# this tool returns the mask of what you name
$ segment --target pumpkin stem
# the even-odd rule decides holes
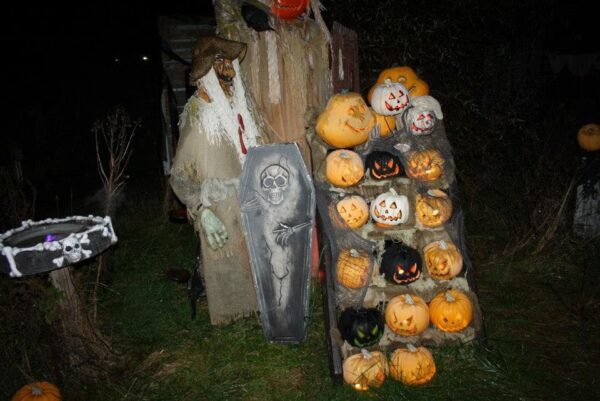
[[[415,305],[415,303],[413,299],[410,294],[406,294],[404,299],[407,304],[411,305]]]
[[[407,344],[407,349],[411,352],[416,352],[417,350],[417,348],[412,344]]]
[[[372,354],[367,350],[363,348],[361,348],[361,352],[364,358],[368,360],[372,358]]]
[[[445,293],[445,297],[448,302],[454,302],[455,300],[455,299],[450,292],[451,291],[446,291]]]
[[[386,78],[384,81],[385,84],[391,84],[392,82],[392,80],[390,78]]]
[[[355,249],[350,249],[350,255],[353,257],[357,257],[359,256],[359,252]]]
[[[396,195],[397,195],[397,192],[393,189],[395,188],[390,188],[389,191],[391,194]]]
[[[38,386],[35,384],[31,384],[31,394],[34,396],[39,396],[43,394],[43,390]]]
[[[448,250],[448,246],[446,242],[444,240],[440,240],[439,242],[440,246],[440,249],[444,250]]]

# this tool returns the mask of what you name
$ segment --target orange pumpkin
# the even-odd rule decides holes
[[[396,128],[396,119],[394,115],[388,116],[376,113],[371,108],[376,120],[375,126],[379,127],[380,137],[386,137],[390,135]]]
[[[58,388],[58,387],[51,383],[46,381],[40,381],[25,385],[16,392],[11,399],[11,401],[61,401],[62,397]]]
[[[364,177],[364,163],[357,153],[349,150],[341,149],[332,152],[327,155],[325,173],[327,181],[336,186],[341,187],[349,187],[358,183]]]
[[[452,202],[446,193],[438,189],[431,189],[433,190],[428,190],[426,194],[417,194],[415,207],[417,220],[425,227],[434,228],[441,226],[449,219],[452,213]]]
[[[414,295],[404,294],[396,296],[389,301],[385,310],[385,318],[387,326],[395,333],[404,336],[412,336],[417,335],[425,331],[429,325],[429,310],[425,301],[421,297]]]
[[[308,0],[274,0],[271,9],[274,15],[282,19],[288,20],[296,18],[306,11],[308,4]]]
[[[347,357],[343,364],[343,374],[344,382],[350,385],[357,391],[365,391],[372,387],[377,388],[381,387],[389,371],[387,359],[383,353],[379,351],[369,352],[363,348],[360,353]]]
[[[366,201],[360,195],[351,195],[353,196],[348,196],[337,202],[336,209],[348,226],[353,229],[363,226],[369,220],[369,207]]]
[[[396,380],[400,381],[406,385],[421,385],[429,382],[434,376],[436,372],[436,367],[435,362],[431,353],[427,348],[423,347],[416,348],[412,344],[408,344],[406,348],[399,348],[394,351],[390,358],[390,364],[389,368],[391,377]]]
[[[370,131],[372,130],[375,124],[375,116],[360,94],[355,92],[334,94],[329,100],[324,110],[317,118],[315,129],[317,135],[325,142],[332,147],[337,148],[350,148],[362,144],[368,140]]]
[[[462,330],[468,326],[472,320],[473,310],[472,304],[468,296],[459,290],[455,289],[450,289],[446,291],[438,293],[430,302],[429,307],[430,318],[432,323],[439,329],[445,332],[457,332]]]
[[[358,251],[355,249],[342,249],[339,254],[336,265],[336,274],[338,282],[346,288],[356,289],[364,287],[368,283],[370,264],[370,258],[366,251]]]
[[[581,127],[578,131],[577,135],[577,139],[579,146],[583,149],[587,151],[595,151],[600,150],[600,124],[587,124]]]
[[[377,85],[385,82],[386,79],[390,79],[393,82],[397,82],[403,84],[409,91],[409,96],[412,98],[429,94],[429,86],[426,81],[423,80],[418,77],[413,69],[407,66],[401,66],[385,69],[380,73],[374,85],[370,89],[367,96],[369,103],[371,103],[373,93]]]
[[[423,250],[426,267],[430,277],[436,280],[449,280],[455,277],[461,272],[463,265],[463,258],[459,250],[452,242],[447,242],[442,240],[430,243]]]
[[[408,159],[407,174],[411,178],[422,181],[432,181],[438,179],[443,173],[444,163],[444,159],[440,153],[440,152],[435,149],[427,149],[429,150],[416,151],[411,154]]]

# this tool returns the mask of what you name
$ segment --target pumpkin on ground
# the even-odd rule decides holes
[[[364,177],[364,163],[357,153],[349,150],[341,149],[332,152],[327,155],[326,160],[325,173],[327,181],[336,186],[341,187],[349,187],[357,184]]]
[[[406,87],[400,83],[392,82],[388,79],[383,83],[376,85],[372,93],[371,104],[372,109],[377,113],[386,116],[392,116],[402,113],[408,106],[410,102],[410,98]]]
[[[378,308],[358,308],[348,307],[341,313],[338,324],[339,329],[343,339],[353,346],[361,348],[371,346],[377,344],[384,332],[384,321],[383,316]]]
[[[427,348],[423,347],[416,348],[412,344],[408,344],[406,348],[399,348],[394,351],[390,358],[389,368],[391,377],[396,380],[400,381],[406,385],[421,385],[429,382],[434,376],[436,372],[436,367],[435,362],[431,353]]]
[[[367,141],[376,121],[373,113],[359,93],[353,92],[334,94],[329,100],[324,110],[317,118],[315,129],[317,135],[325,142],[332,147],[337,148],[350,148],[361,144]]]
[[[463,258],[460,252],[454,243],[442,240],[429,243],[423,250],[426,267],[430,277],[436,280],[449,280],[455,277],[461,272],[463,265]]]
[[[393,82],[397,82],[403,84],[408,89],[409,95],[412,98],[429,94],[429,86],[426,81],[420,79],[412,68],[407,66],[402,66],[398,67],[394,67],[383,70],[379,75],[375,83],[368,93],[367,97],[369,102],[371,102],[374,89],[379,84],[383,83],[386,79],[390,79]]]
[[[407,175],[416,180],[425,181],[432,181],[437,179],[442,175],[445,161],[440,152],[435,149],[427,149],[429,150],[416,151],[410,154],[408,158]]]
[[[336,265],[336,274],[338,282],[346,288],[356,289],[364,287],[367,284],[370,267],[370,258],[367,252],[354,249],[342,249],[339,254]]]
[[[400,176],[402,175],[403,169],[399,157],[391,153],[384,151],[373,151],[366,157],[366,167],[369,169],[371,177],[376,180],[383,180]]]
[[[473,312],[472,304],[468,296],[460,290],[454,289],[450,289],[439,293],[430,301],[429,310],[431,322],[439,329],[445,332],[457,332],[462,330],[468,326],[472,320]]]
[[[595,151],[600,150],[600,124],[595,124],[587,124],[581,127],[578,131],[577,135],[577,139],[579,146],[583,149],[587,151]]]
[[[386,241],[385,246],[385,250],[382,256],[379,272],[389,281],[395,284],[408,284],[415,281],[420,278],[422,267],[422,259],[418,251],[400,242]]]
[[[374,221],[376,226],[383,228],[389,228],[404,223],[408,220],[409,212],[409,205],[408,198],[404,195],[397,194],[392,187],[388,192],[378,195],[371,203],[370,210],[370,214]]]
[[[412,336],[417,335],[425,331],[429,325],[429,309],[425,301],[417,295],[404,294],[396,296],[389,301],[385,310],[385,319],[388,326],[393,332],[402,336]]]
[[[446,193],[438,189],[433,189],[424,194],[417,194],[416,199],[416,213],[417,219],[423,226],[431,228],[441,227],[450,217],[452,213],[452,202]]]
[[[343,366],[343,374],[344,382],[348,384],[358,391],[365,391],[372,387],[379,388],[383,383],[389,371],[387,359],[383,353],[379,351],[370,352],[363,349],[360,353],[352,355],[345,359]]]
[[[11,399],[11,401],[61,401],[62,399],[60,391],[56,385],[46,381],[40,381],[38,382],[31,383],[22,387],[15,393]]]
[[[359,195],[351,195],[339,200],[336,204],[336,209],[337,211],[348,226],[352,229],[360,228],[362,226],[369,220],[369,207],[366,201]]]

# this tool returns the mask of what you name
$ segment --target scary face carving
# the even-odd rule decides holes
[[[432,181],[438,179],[443,173],[444,163],[445,163],[444,159],[438,150],[434,149],[426,149],[428,150],[416,151],[411,154],[408,160],[407,173],[413,179],[424,181]]]
[[[223,56],[218,54],[215,58],[213,66],[221,87],[225,93],[230,97],[232,93],[233,79],[235,78],[236,74],[232,64],[231,60]]]
[[[375,223],[379,227],[386,228],[398,225],[404,223],[408,220],[409,210],[409,205],[407,197],[403,195],[398,195],[392,187],[390,191],[379,195],[371,204],[370,213]]]
[[[289,172],[281,166],[277,164],[273,164],[264,169],[261,175],[261,188],[267,197],[267,199],[271,204],[278,205],[283,201],[283,196],[289,185]]]
[[[387,116],[399,114],[406,109],[410,101],[407,88],[403,85],[399,83],[393,83],[387,79],[385,83],[377,85],[374,90],[371,101],[372,108],[376,113]]]
[[[429,309],[426,302],[420,297],[416,295],[402,294],[404,295],[398,295],[391,299],[388,303],[385,310],[385,318],[387,326],[395,333],[404,336],[413,336],[421,333],[427,329],[429,325]]]
[[[423,250],[425,262],[429,275],[436,280],[449,280],[456,276],[461,272],[463,265],[463,257],[455,244],[441,240],[430,243]]]
[[[382,151],[374,151],[367,156],[366,163],[372,177],[376,180],[381,180],[402,175],[403,170],[398,157],[388,152]]]
[[[381,260],[380,271],[388,281],[397,284],[408,284],[417,280],[421,276],[422,260],[418,251],[402,243],[396,243],[392,241],[386,241],[386,248]]]
[[[405,125],[412,134],[417,135],[423,135],[431,133],[435,127],[437,121],[443,119],[443,115],[439,104],[436,99],[430,96],[421,96],[411,100],[411,107],[404,114]]]
[[[394,67],[383,70],[378,77],[376,82],[369,91],[367,97],[370,103],[371,101],[373,92],[377,85],[384,82],[389,79],[393,82],[398,82],[402,84],[408,89],[410,98],[412,99],[419,96],[428,95],[429,93],[429,88],[428,83],[418,77],[413,69],[407,66],[402,66],[398,67]]]
[[[449,197],[444,191],[437,189],[433,189],[424,194],[417,194],[416,199],[416,216],[418,221],[425,227],[434,228],[441,226],[449,219],[452,213],[452,203]]]

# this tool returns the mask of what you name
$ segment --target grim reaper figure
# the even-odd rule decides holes
[[[246,51],[246,44],[213,36],[202,36],[194,47],[190,83],[197,88],[196,92],[190,97],[180,118],[180,136],[171,172],[170,183],[176,195],[185,204],[197,234],[202,236],[202,264],[201,271],[206,289],[207,301],[212,324],[224,324],[257,311],[256,297],[253,285],[246,244],[241,230],[237,194],[237,187],[245,158],[249,149],[266,141],[262,122],[244,85],[240,71],[239,63]]]

